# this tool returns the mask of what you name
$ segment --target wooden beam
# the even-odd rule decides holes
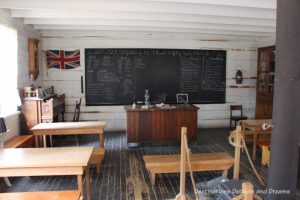
[[[28,0],[27,1],[21,0],[2,0],[0,3],[0,8],[23,9],[66,9],[73,10],[71,9],[80,10],[111,11],[143,12],[164,13],[191,14],[214,15],[222,16],[241,17],[261,18],[270,19],[275,19],[276,15],[275,9],[254,8],[248,7],[242,7],[226,6],[206,4],[182,3],[155,2],[135,1],[91,1],[93,0],[85,1],[68,1],[54,0],[50,1]]]
[[[220,30],[192,28],[178,28],[168,27],[170,28],[164,27],[140,27],[134,26],[136,27],[130,26],[95,26],[91,25],[83,26],[85,25],[80,26],[74,25],[34,25],[35,30],[36,29],[55,30],[92,30],[113,31],[139,31],[146,32],[144,31],[153,32],[166,32],[187,33],[209,34],[224,35],[249,36],[266,37],[271,37],[276,34],[275,33],[269,32],[270,33],[264,32],[251,32],[247,31],[225,30]]]
[[[161,21],[184,22],[198,22],[203,23],[224,24],[247,25],[253,26],[257,26],[276,27],[276,19],[268,19],[250,18],[234,17],[218,16],[218,13],[212,13],[211,15],[193,14],[186,14],[164,13],[153,13],[131,12],[121,11],[117,12],[113,11],[104,11],[100,12],[87,10],[82,10],[79,12],[75,10],[51,10],[21,9],[11,9],[11,17],[21,17],[27,20],[32,19],[96,19],[100,19],[104,20],[111,19],[133,20],[150,21]]]
[[[262,8],[272,9],[276,9],[276,0],[263,0],[265,1],[257,0],[242,0],[244,1],[236,0],[229,0],[231,1],[225,0],[213,0],[215,1],[209,0],[146,0],[144,1],[159,2],[181,2],[188,3],[201,4],[220,5],[232,6],[243,7]]]
[[[260,8],[274,10],[276,9],[276,0],[266,0],[262,1],[258,0],[242,0],[244,1],[236,0],[213,0],[215,1],[209,0],[142,0],[144,1],[138,0],[128,0],[125,2],[121,0],[115,0],[111,3],[118,4],[123,3],[127,4],[152,3],[169,5],[182,3],[188,5],[207,6],[205,5],[212,6],[225,6],[229,7],[248,8]],[[109,2],[110,1],[101,1],[99,2],[91,0],[85,0],[84,2],[76,0],[75,1],[68,1],[68,0],[63,2],[59,0],[54,0],[47,4],[55,3],[56,4],[61,3],[63,7],[68,4],[73,8],[76,3],[80,7],[85,8],[81,5],[89,5],[93,6],[96,5],[100,6]],[[1,1],[7,5],[14,5],[18,4],[19,7],[24,7],[28,8],[30,7],[34,8],[40,6],[40,1],[36,0],[29,0],[25,1],[30,5],[25,5],[22,0],[3,0]],[[72,5],[70,5],[70,2],[75,3]],[[47,2],[42,2],[43,4]],[[36,4],[35,6],[32,4]],[[56,7],[56,5],[52,5]]]
[[[251,26],[240,25],[224,24],[219,23],[219,24],[202,23],[188,22],[174,22],[168,21],[170,22],[151,21],[131,20],[111,20],[91,19],[87,20],[77,19],[25,19],[24,22],[26,24],[49,25],[76,25],[81,26],[79,25],[106,26],[121,26],[144,27],[153,27],[176,28],[191,28],[195,29],[218,30],[230,30],[237,31],[258,32],[275,33],[275,27]]]

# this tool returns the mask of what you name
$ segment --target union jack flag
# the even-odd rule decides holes
[[[48,50],[46,51],[47,63],[48,68],[67,69],[73,69],[79,67],[80,67],[80,51],[79,49],[74,51],[55,50]]]

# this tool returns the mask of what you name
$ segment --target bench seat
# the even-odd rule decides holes
[[[16,136],[8,140],[4,143],[4,147],[7,148],[28,148],[32,147],[33,137],[33,135],[18,135],[20,136]]]
[[[270,147],[270,140],[265,140],[267,141],[260,141],[258,142],[258,146],[261,148],[264,146]]]
[[[223,176],[227,176],[228,169],[232,167],[234,163],[234,158],[225,152],[218,152],[216,153],[199,153],[191,154],[191,165],[192,171],[207,171],[218,170],[223,171]],[[176,154],[174,155],[147,155],[143,156],[144,162],[150,176],[152,184],[155,184],[155,174],[160,173],[180,173],[180,154]],[[185,170],[189,171],[188,165]]]
[[[89,164],[95,164],[96,166],[97,173],[101,172],[100,171],[100,167],[102,159],[103,160],[105,153],[105,148],[94,148],[90,159],[89,162]]]
[[[79,200],[81,194],[79,190],[70,190],[68,191],[54,191],[30,192],[26,192],[6,193],[0,193],[0,200],[50,200],[48,199],[55,200]]]

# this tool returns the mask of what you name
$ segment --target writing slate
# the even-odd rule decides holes
[[[174,49],[85,49],[85,77],[86,105],[114,105],[131,104],[138,101],[144,101],[145,89],[149,90],[150,98],[160,93],[167,93],[166,99],[167,103],[176,103],[176,94],[180,93],[184,93],[188,94],[190,103],[225,103],[226,73],[226,51],[218,50],[196,50]]]

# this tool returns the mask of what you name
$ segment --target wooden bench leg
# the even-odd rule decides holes
[[[228,170],[227,169],[222,172],[222,177],[227,178],[228,176]]]
[[[104,146],[104,133],[103,132],[99,134],[100,146],[101,147],[103,148]]]
[[[90,184],[90,174],[88,165],[85,169],[85,173],[86,185],[86,194],[87,200],[91,200]]]
[[[81,196],[83,196],[83,184],[82,175],[77,175],[78,188],[79,192],[80,190]]]
[[[46,135],[43,135],[43,144],[44,146],[42,147],[46,148],[47,146],[47,141],[46,137],[47,139]]]
[[[96,171],[98,175],[100,173],[100,169],[101,165],[102,164],[98,163],[96,165]]]
[[[155,178],[156,176],[155,175],[157,174],[149,172],[150,180],[152,185],[155,185]]]
[[[53,147],[53,144],[52,135],[49,135],[50,142],[50,146]]]
[[[263,166],[268,165],[269,167],[270,152],[267,146],[263,145],[262,148],[262,160],[261,162]]]
[[[35,147],[38,148],[39,146],[39,136],[37,134],[35,137]]]

